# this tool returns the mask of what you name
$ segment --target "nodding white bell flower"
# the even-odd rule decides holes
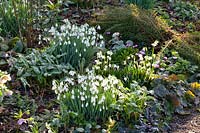
[[[56,32],[56,31],[55,27],[50,27],[52,28],[48,31],[54,35]]]
[[[155,47],[158,45],[159,41],[157,39],[155,42],[151,44],[154,48]]]

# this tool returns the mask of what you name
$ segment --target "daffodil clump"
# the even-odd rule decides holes
[[[119,81],[116,77],[109,75],[108,77],[104,77],[100,75],[96,75],[93,71],[88,71],[86,75],[81,75],[73,71],[70,71],[70,73],[71,77],[67,77],[63,80],[62,81],[58,81],[54,80],[53,83],[53,87],[52,89],[54,90],[58,97],[57,97],[60,102],[62,112],[66,114],[69,113],[76,113],[77,118],[81,121],[94,122],[99,122],[106,121],[113,111],[111,105],[113,105],[119,100],[124,98],[125,93],[124,93],[126,90],[120,80]]]
[[[0,102],[2,102],[4,96],[8,96],[12,95],[13,92],[7,88],[7,86],[5,84],[6,82],[11,80],[11,79],[10,75],[5,72],[4,72],[0,70]]]
[[[94,55],[97,51],[99,48],[103,48],[104,46],[103,36],[97,33],[96,29],[93,27],[89,27],[88,23],[80,26],[73,24],[71,24],[68,20],[64,20],[64,24],[59,27],[57,24],[55,27],[50,27],[52,28],[48,31],[52,34],[51,45],[47,50],[47,53],[55,55],[59,60],[60,63],[68,63],[73,66],[76,70],[79,69],[86,67],[90,62]]]
[[[189,85],[194,89],[200,89],[200,83],[196,82],[194,82]]]

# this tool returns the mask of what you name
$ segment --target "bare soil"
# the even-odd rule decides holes
[[[198,109],[194,109],[192,110],[190,115],[182,116],[178,115],[174,116],[173,121],[171,124],[172,130],[173,133],[200,133],[200,112],[198,111],[196,110]]]

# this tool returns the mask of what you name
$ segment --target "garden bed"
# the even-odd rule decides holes
[[[137,132],[199,132],[200,124],[199,119],[200,99],[200,69],[199,28],[200,10],[198,4],[180,1],[173,3],[169,2],[157,1],[156,4],[152,0],[132,1],[118,3],[118,1],[79,1],[74,0],[70,1],[38,1],[34,2],[22,0],[14,1],[15,0],[7,1],[1,1],[0,13],[3,14],[0,18],[0,102],[0,132],[50,132],[54,133],[61,132]]]

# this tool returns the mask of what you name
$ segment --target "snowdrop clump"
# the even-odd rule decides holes
[[[63,104],[60,105],[67,107],[68,111],[72,111],[73,112],[78,113],[79,116],[83,116],[84,118],[83,119],[87,121],[96,121],[97,119],[106,120],[111,114],[113,110],[110,106],[114,104],[118,101],[117,100],[124,98],[125,93],[124,93],[126,90],[120,80],[119,80],[115,77],[110,75],[106,78],[100,75],[96,75],[93,70],[89,71],[88,71],[86,75],[81,75],[73,71],[69,72],[71,73],[71,77],[67,77],[63,80],[62,81],[58,81],[54,80],[53,83],[53,89],[57,95],[58,100]]]
[[[95,53],[99,49],[104,48],[104,45],[103,36],[97,33],[96,29],[94,27],[90,27],[88,26],[90,25],[86,24],[80,26],[74,25],[76,24],[71,24],[68,20],[64,20],[64,24],[60,26],[56,25],[55,27],[50,27],[52,28],[48,31],[51,33],[52,37],[51,46],[47,51],[49,53],[55,55],[59,58],[61,63],[67,63],[71,64],[74,68],[80,67],[81,64],[84,64],[84,66],[88,65]]]
[[[95,60],[95,64],[93,68],[95,70],[102,70],[106,71],[112,69],[118,70],[119,68],[119,66],[115,64],[114,65],[111,61],[112,59],[111,57],[113,53],[112,51],[108,51],[105,53],[104,53],[101,51],[100,50],[97,54],[97,59]]]

